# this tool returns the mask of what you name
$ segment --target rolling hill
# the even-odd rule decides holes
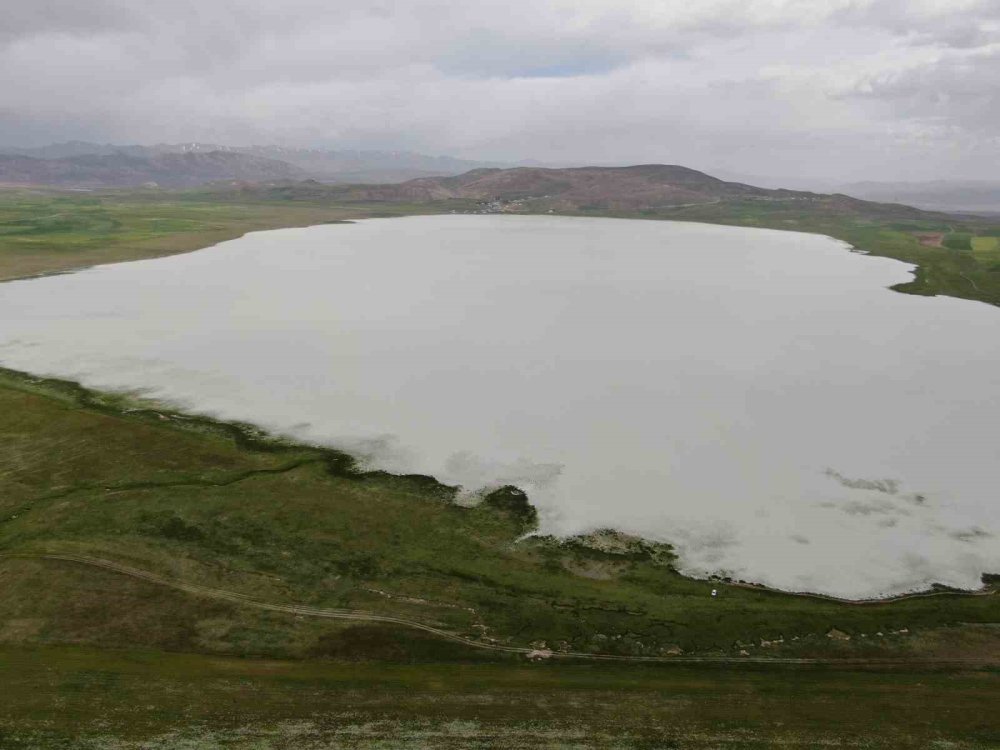
[[[731,205],[782,208],[799,213],[891,219],[940,218],[936,215],[904,205],[865,201],[845,195],[757,187],[743,183],[726,181],[684,166],[655,164],[620,167],[545,168],[533,167],[475,169],[460,175],[419,178],[396,184],[366,185],[331,185],[308,181],[228,186],[219,189],[247,198],[296,200],[398,203],[461,202],[483,204],[484,210],[509,212],[602,213],[621,215],[649,215],[664,211],[719,205],[720,209]]]
[[[553,208],[590,206],[603,209],[627,209],[706,202],[729,198],[764,197],[775,195],[795,197],[794,191],[773,191],[737,183],[726,182],[689,168],[672,165],[640,165],[625,167],[588,167],[559,169],[524,167],[508,169],[477,169],[457,176],[422,178],[391,186],[373,186],[357,189],[370,198],[422,200],[472,199],[479,201],[516,201],[539,200],[549,202]]]

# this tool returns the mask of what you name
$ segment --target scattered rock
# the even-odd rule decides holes
[[[644,560],[659,564],[671,564],[675,557],[672,547],[667,544],[656,542],[609,529],[604,529],[578,536],[565,540],[564,545],[593,551],[604,555],[627,559],[634,561]]]
[[[551,658],[553,654],[552,650],[544,649],[533,649],[526,656],[528,659],[537,661]]]

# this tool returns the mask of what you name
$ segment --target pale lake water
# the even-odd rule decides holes
[[[822,236],[670,222],[547,217],[441,216],[386,219],[257,233],[194,253],[0,285],[0,363],[11,368],[74,379],[95,388],[137,391],[196,412],[253,422],[274,431],[348,450],[376,468],[429,474],[469,490],[509,483],[524,488],[541,511],[542,531],[566,535],[608,526],[675,545],[685,573],[723,573],[785,589],[865,598],[919,589],[936,582],[973,590],[984,572],[1000,571],[1000,309],[963,300],[906,296],[885,288],[912,277],[908,264],[852,253],[844,244]]]

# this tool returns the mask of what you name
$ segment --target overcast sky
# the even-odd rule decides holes
[[[71,139],[121,143],[207,142],[410,150],[480,159],[588,163],[675,163],[734,174],[838,179],[1000,178],[1000,0],[237,0],[0,0],[0,144],[26,146]]]

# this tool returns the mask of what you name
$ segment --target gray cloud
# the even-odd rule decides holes
[[[890,107],[896,116],[925,124],[928,129],[939,129],[946,135],[951,134],[961,137],[977,136],[996,139],[1000,134],[1000,93],[995,82],[1000,80],[1000,41],[944,59],[934,60],[905,70],[872,77],[862,83],[852,94]]]
[[[954,48],[966,48],[982,46],[996,41],[996,27],[990,25],[1000,22],[1000,6],[990,0],[918,0],[914,2],[881,2],[870,0],[866,2],[848,2],[832,14],[832,20],[843,25],[880,29],[921,44],[931,43]]]
[[[55,33],[84,35],[105,32],[109,30],[130,28],[141,22],[141,16],[135,15],[129,4],[96,0],[85,4],[68,0],[39,0],[31,3],[13,3],[3,9],[3,23],[0,27],[0,41],[23,38]]]
[[[410,149],[488,159],[534,159],[599,163],[667,161],[709,169],[842,179],[879,178],[990,177],[1000,148],[997,138],[1000,8],[994,0],[626,0],[411,0],[407,3],[303,0],[251,4],[240,0],[89,0],[37,0],[4,10],[0,39],[0,140],[16,146],[72,137],[120,142],[193,141]]]

